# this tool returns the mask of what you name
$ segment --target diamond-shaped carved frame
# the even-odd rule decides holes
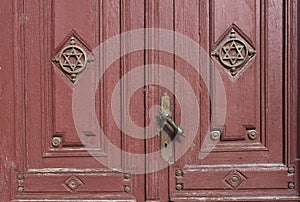
[[[66,179],[64,183],[69,190],[74,192],[78,190],[84,183],[83,182],[79,177],[76,176],[72,176],[70,177],[67,179]]]
[[[73,31],[67,36],[69,37],[66,37],[69,42],[69,44],[67,44],[66,39],[59,47],[56,51],[55,55],[52,60],[63,72],[73,83],[75,83],[77,79],[77,75],[86,69],[87,63],[92,61],[92,59],[88,58],[87,51],[91,52],[89,47],[83,42],[82,41],[79,36],[75,31]]]
[[[250,42],[248,43],[242,36],[246,35],[233,24],[225,33],[219,41],[219,45],[216,46],[212,52],[212,56],[222,65],[226,68],[229,73],[233,78],[237,78],[249,63],[256,54],[256,52]],[[238,38],[237,34],[240,36]]]
[[[247,181],[247,177],[239,171],[235,170],[233,170],[227,174],[224,179],[224,181],[234,189],[237,189],[246,179]]]

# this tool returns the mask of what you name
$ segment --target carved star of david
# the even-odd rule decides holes
[[[228,32],[223,38],[219,39],[220,43],[212,52],[212,56],[213,56],[218,59],[217,62],[219,62],[230,74],[234,79],[238,78],[245,69],[249,66],[249,62],[251,62],[251,59],[255,56],[256,52],[252,47],[254,46],[250,44],[242,37],[246,35],[240,30],[239,31],[239,35],[236,34],[236,28],[238,31],[238,28],[233,25],[232,30],[231,28],[230,32],[228,28]],[[226,40],[226,35],[230,36]]]
[[[64,67],[68,67],[73,71],[75,71],[77,67],[81,68],[85,66],[84,65],[82,61],[82,59],[83,53],[77,52],[75,48],[73,47],[70,52],[66,53],[67,52],[63,53],[62,54],[65,60],[63,64]],[[75,60],[75,62],[72,61],[72,58],[76,59]]]
[[[56,63],[70,79],[73,83],[76,81],[77,75],[83,71],[86,67],[88,60],[87,54],[83,48],[77,45],[76,46],[75,37],[71,37],[70,40],[70,44],[64,47],[56,57],[51,60]]]
[[[224,50],[225,54],[222,59],[225,60],[229,60],[231,64],[231,65],[235,65],[237,61],[242,60],[246,59],[245,58],[242,53],[244,46],[242,45],[237,45],[235,40],[232,40],[231,44],[223,47],[223,52]]]

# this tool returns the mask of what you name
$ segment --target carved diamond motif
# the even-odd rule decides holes
[[[248,43],[249,39],[245,40],[242,36],[246,35],[240,31],[236,26],[232,26],[229,30],[225,35],[226,36],[218,41],[221,41],[219,45],[213,50],[212,55],[219,63],[225,67],[227,71],[233,78],[237,78],[256,54],[256,52],[251,44],[251,42]]]
[[[79,40],[79,37],[74,31],[69,34],[68,41],[70,42],[65,42],[60,46],[56,52],[57,52],[52,60],[63,72],[74,84],[77,79],[77,75],[82,72],[86,68],[87,62],[91,61],[88,57],[86,51],[87,49],[89,52],[89,49],[84,43]]]
[[[74,192],[78,190],[83,184],[83,182],[76,176],[72,176],[68,178],[64,183],[66,186],[70,191],[74,191]]]
[[[246,176],[243,175],[240,171],[234,170],[230,172],[225,176],[224,181],[228,184],[234,189],[236,189],[247,179]]]

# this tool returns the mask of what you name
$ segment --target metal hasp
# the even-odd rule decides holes
[[[170,97],[166,94],[168,93],[164,93],[164,94],[161,98],[161,106],[159,118],[161,129],[160,133],[161,141],[161,156],[164,160],[164,161],[169,163],[171,162],[171,158],[173,153],[172,144],[169,144],[172,142],[172,138],[170,134],[171,131],[169,131],[167,125],[171,126],[174,130],[176,133],[176,135],[185,136],[183,129],[176,124],[171,118],[170,103]]]

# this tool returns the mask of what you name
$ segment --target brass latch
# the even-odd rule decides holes
[[[171,126],[176,134],[176,135],[185,136],[183,129],[176,124],[172,119],[171,117],[170,104],[170,97],[166,94],[168,93],[164,93],[164,94],[161,98],[161,106],[159,118],[160,122],[161,132],[160,130],[161,144],[161,156],[164,160],[166,162],[170,163],[173,151],[172,147],[174,147],[170,144],[172,141],[172,134],[171,136],[172,131],[170,131],[168,126]]]
[[[177,133],[177,135],[185,136],[183,129],[176,124],[170,117],[169,113],[166,113],[163,109],[160,114],[160,119],[164,126],[167,122]]]

